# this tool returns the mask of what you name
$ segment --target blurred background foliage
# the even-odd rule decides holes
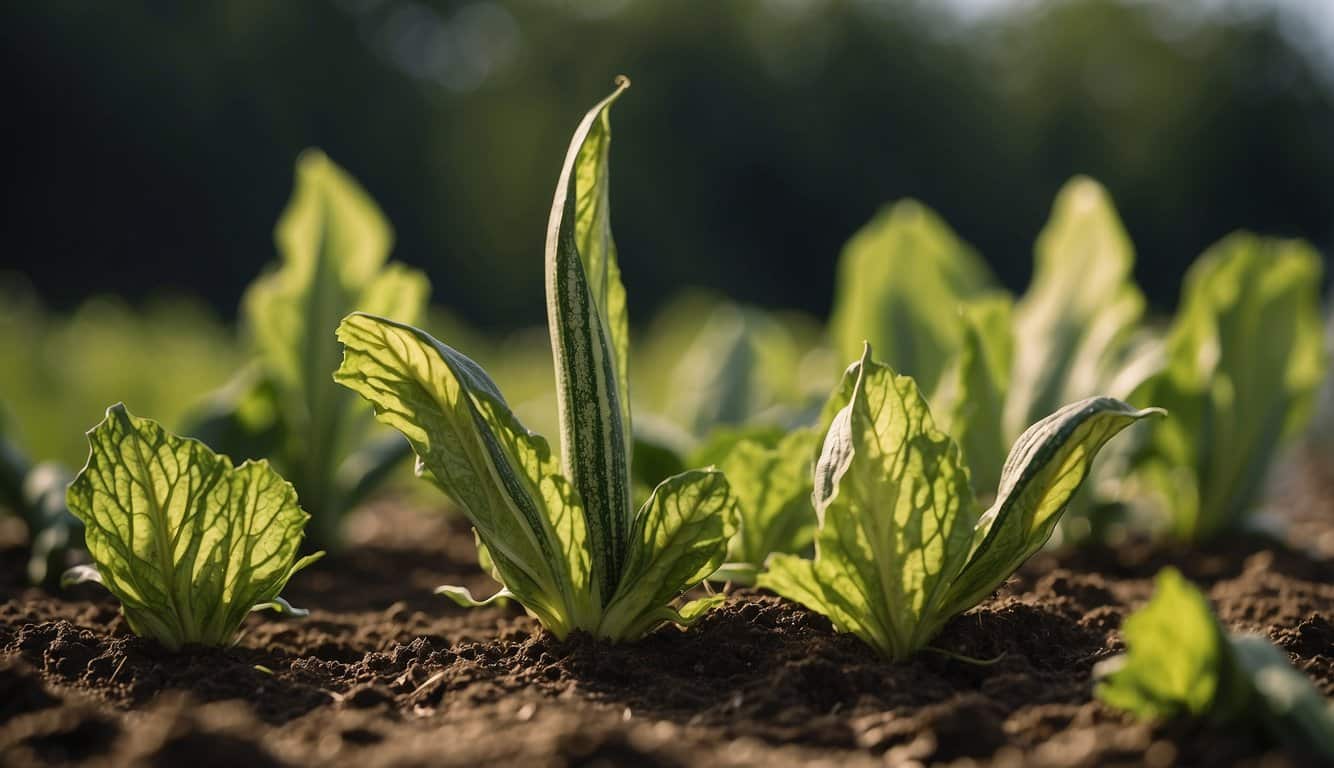
[[[533,427],[550,435],[550,368],[540,267],[550,197],[569,134],[584,109],[625,72],[636,85],[617,107],[612,167],[614,223],[639,346],[633,374],[639,395],[678,429],[697,432],[730,418],[689,368],[691,348],[781,357],[761,364],[794,373],[793,381],[756,381],[726,395],[753,414],[796,401],[833,381],[828,359],[812,361],[833,293],[834,263],[843,244],[885,202],[910,195],[928,204],[983,256],[1011,291],[1028,284],[1034,239],[1062,182],[1080,172],[1106,184],[1137,247],[1136,280],[1159,313],[1172,309],[1185,268],[1206,246],[1237,227],[1308,239],[1327,254],[1334,240],[1334,10],[1323,0],[922,0],[469,0],[236,0],[224,3],[126,2],[8,3],[0,11],[9,159],[3,213],[5,290],[0,308],[0,399],[33,455],[82,463],[84,431],[117,399],[170,425],[197,397],[219,385],[240,362],[231,323],[244,288],[274,256],[272,228],[291,190],[293,160],[306,146],[319,146],[364,184],[397,229],[394,257],[428,273],[437,305],[429,327],[490,370]],[[739,302],[715,308],[718,294]]]

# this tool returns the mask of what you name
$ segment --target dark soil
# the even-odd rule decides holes
[[[664,628],[637,645],[610,646],[580,635],[559,642],[513,608],[464,611],[430,592],[439,583],[460,583],[482,593],[493,587],[477,570],[470,532],[441,516],[384,504],[364,511],[355,529],[362,542],[300,574],[286,593],[293,604],[313,609],[306,621],[253,615],[236,648],[174,654],[130,634],[113,601],[91,585],[56,594],[22,585],[24,550],[12,541],[0,553],[0,765],[268,766],[273,765],[632,765],[636,766],[829,764],[1084,765],[1306,765],[1314,761],[1269,743],[1262,734],[1182,722],[1150,728],[1103,706],[1092,698],[1092,666],[1120,649],[1118,629],[1125,615],[1148,599],[1156,570],[1171,563],[1204,587],[1230,628],[1265,633],[1328,695],[1334,694],[1334,558],[1313,544],[1334,540],[1334,486],[1320,481],[1315,488],[1285,485],[1277,499],[1292,522],[1293,544],[1257,536],[1238,538],[1192,554],[1159,553],[1138,542],[1111,550],[1036,557],[990,601],[951,622],[935,644],[944,650],[997,662],[981,667],[928,652],[903,665],[886,664],[852,637],[834,634],[826,619],[759,591],[740,591],[689,631]]]

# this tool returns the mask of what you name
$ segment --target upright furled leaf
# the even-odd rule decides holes
[[[68,507],[85,524],[87,545],[103,585],[118,598],[131,629],[174,650],[186,644],[223,645],[232,642],[245,615],[258,605],[274,603],[292,575],[319,556],[295,559],[308,515],[298,507],[294,489],[264,462],[247,462],[235,468],[225,456],[216,455],[200,442],[176,437],[151,420],[135,418],[121,404],[108,409],[105,420],[88,433],[91,451],[87,464],[67,490]]]
[[[892,660],[903,660],[928,642],[950,617],[943,610],[949,586],[966,562],[977,512],[967,472],[954,442],[935,428],[930,412],[913,380],[871,360],[869,345],[849,375],[857,375],[851,396],[834,417],[815,468],[813,501],[819,522],[814,562],[787,555],[774,555],[758,583],[828,615],[838,629],[854,633]]]
[[[874,219],[852,237],[840,255],[831,324],[832,342],[840,360],[857,359],[868,340],[887,364],[915,378],[922,391],[932,393],[963,342],[963,331],[956,317],[962,304],[986,290],[994,282],[985,263],[932,212],[917,201],[905,200],[881,210]]]
[[[1082,484],[1098,451],[1116,434],[1138,420],[1165,412],[1158,408],[1138,410],[1114,398],[1094,397],[1065,406],[1027,429],[1013,445],[1003,468],[996,500],[979,521],[967,565],[949,591],[948,604],[952,613],[969,609],[992,592],[1048,540],[1067,503]]]
[[[717,470],[691,470],[664,480],[639,511],[634,522],[629,556],[617,592],[609,602],[597,633],[614,641],[638,638],[657,625],[668,621],[686,626],[721,598],[702,598],[675,610],[670,607],[670,601],[711,575],[723,562],[730,539],[736,530],[737,515],[726,477]]]
[[[338,366],[339,348],[329,333],[347,313],[356,310],[389,315],[413,323],[424,309],[429,284],[422,273],[386,261],[393,239],[391,228],[367,193],[345,172],[319,151],[309,149],[298,158],[294,194],[274,233],[282,263],[251,285],[243,301],[244,318],[267,375],[276,383],[287,444],[277,453],[315,516],[314,534],[326,543],[334,541],[343,504],[334,480],[347,449],[365,433],[354,423],[357,400],[331,382],[328,374]]]
[[[624,564],[633,511],[630,481],[631,439],[628,382],[628,337],[624,295],[610,229],[608,187],[609,109],[630,83],[621,77],[616,91],[589,111],[574,133],[554,197],[546,241],[546,284],[548,320],[556,372],[556,383],[563,469],[583,502],[595,571],[602,578],[602,595],[612,596]]]
[[[334,379],[373,403],[378,420],[404,433],[418,456],[418,473],[427,473],[455,501],[473,525],[506,589],[553,633],[563,638],[572,628],[593,626],[601,607],[599,585],[593,581],[585,523],[577,493],[561,475],[545,440],[523,428],[488,375],[468,358],[414,327],[364,314],[352,314],[338,327],[338,338],[345,346],[345,357]]]
[[[1015,307],[1015,356],[1012,381],[1005,414],[1006,435],[1014,435],[1061,405],[1107,391],[1107,383],[1115,377],[1124,360],[1127,343],[1144,310],[1144,299],[1132,279],[1134,251],[1105,190],[1094,180],[1077,176],[1062,188],[1053,207],[1051,218],[1037,240],[1035,272],[1030,288]]]
[[[1235,234],[1215,245],[1198,260],[1187,275],[1180,308],[1168,340],[1167,368],[1144,388],[1146,396],[1170,409],[1174,418],[1153,434],[1142,475],[1166,501],[1174,535],[1183,540],[1201,540],[1239,526],[1256,505],[1271,461],[1284,439],[1297,433],[1308,421],[1325,365],[1318,292],[1321,276],[1320,256],[1303,243]]]

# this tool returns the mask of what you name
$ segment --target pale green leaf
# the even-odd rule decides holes
[[[586,530],[578,497],[560,474],[546,441],[526,429],[513,414],[489,376],[471,360],[416,328],[385,319],[354,313],[338,327],[338,338],[345,346],[345,357],[334,379],[372,402],[378,419],[405,434],[417,455],[419,473],[427,473],[456,503],[474,527],[505,587],[552,632],[563,637],[571,628],[588,626],[601,603],[586,545]]]
[[[635,639],[665,620],[690,620],[683,614],[677,618],[666,617],[660,612],[669,602],[713,573],[724,561],[729,541],[737,527],[737,514],[726,476],[715,470],[692,470],[664,480],[636,516],[631,540],[630,553],[617,592],[608,604],[597,633],[612,640]]]
[[[1030,427],[1013,445],[1003,468],[996,500],[978,522],[972,552],[962,573],[950,589],[949,603],[951,612],[965,611],[987,597],[1048,540],[1066,505],[1084,481],[1099,450],[1115,435],[1138,420],[1165,413],[1157,408],[1138,410],[1115,398],[1095,397],[1067,405]]]
[[[225,645],[233,640],[241,623],[255,605],[274,601],[293,574],[313,558],[294,562],[308,516],[299,508],[295,490],[264,462],[248,462],[234,468],[227,457],[216,455],[200,442],[176,437],[151,420],[132,417],[121,404],[108,409],[106,419],[89,432],[90,457],[68,490],[68,508],[85,524],[87,547],[105,587],[119,599],[130,626],[137,634],[152,637],[174,651],[186,644]]]
[[[1146,605],[1129,616],[1122,625],[1121,632],[1127,653],[1101,668],[1096,694],[1105,703],[1144,718],[1165,718],[1181,715],[1204,716],[1212,711],[1219,696],[1230,683],[1222,679],[1229,665],[1227,637],[1215,619],[1206,598],[1174,569],[1166,568],[1157,575],[1154,595]]]
[[[1028,290],[1016,306],[1014,316],[1015,358],[1005,416],[1006,434],[1012,436],[1061,405],[1110,391],[1108,386],[1123,366],[1129,343],[1143,313],[1145,300],[1133,282],[1134,253],[1131,243],[1104,188],[1092,179],[1076,176],[1058,194],[1049,221],[1036,242],[1035,274]]]
[[[676,360],[669,377],[664,412],[695,435],[704,435],[721,426],[747,424],[770,415],[781,408],[781,400],[792,397],[790,389],[783,389],[786,378],[769,375],[772,371],[790,369],[798,364],[799,353],[792,332],[778,319],[764,311],[723,302],[712,308]]]
[[[996,295],[979,300],[968,306],[963,314],[964,337],[959,356],[930,400],[934,411],[943,414],[944,428],[958,443],[968,465],[974,489],[979,496],[990,496],[998,485],[1009,442],[1004,429],[1003,416],[1012,362],[1014,342],[1011,317],[1012,304],[1008,296]]]
[[[1168,340],[1168,368],[1145,388],[1143,396],[1170,409],[1174,419],[1155,432],[1144,461],[1149,467],[1143,477],[1163,500],[1175,537],[1196,542],[1240,526],[1256,506],[1270,465],[1285,439],[1294,436],[1308,422],[1325,366],[1318,293],[1321,276],[1320,257],[1305,244],[1238,234],[1224,239],[1200,258],[1187,275],[1180,308]],[[1191,505],[1175,503],[1181,486],[1194,486]]]
[[[614,92],[587,113],[572,138],[553,200],[546,241],[546,286],[548,318],[555,368],[563,470],[583,503],[594,572],[600,576],[602,595],[612,595],[626,559],[633,510],[629,470],[632,450],[628,374],[628,335],[624,293],[611,234],[608,192],[609,109],[630,82],[621,77]]]
[[[370,418],[356,411],[358,401],[332,383],[328,375],[339,363],[339,349],[330,332],[347,313],[357,310],[392,316],[404,322],[415,323],[424,309],[430,285],[423,274],[398,264],[385,264],[394,238],[390,226],[366,192],[344,171],[318,150],[307,150],[297,161],[295,190],[275,232],[281,264],[252,284],[243,300],[244,319],[265,371],[277,390],[284,427],[284,444],[276,454],[316,518],[312,533],[324,544],[337,543],[339,518],[348,504],[334,477],[346,453],[365,437]]]
[[[494,604],[502,603],[507,600],[516,597],[509,589],[502,588],[489,597],[478,600],[466,587],[446,585],[435,588],[434,593],[448,598],[457,605],[467,608],[485,607]]]
[[[895,375],[891,369],[871,360],[869,346],[849,374],[857,376],[851,396],[831,422],[814,474],[814,506],[820,522],[813,565],[804,567],[792,558],[775,556],[758,583],[827,614],[839,629],[856,633],[889,659],[902,660],[925,645],[950,617],[943,610],[948,587],[965,563],[977,512],[967,473],[956,445],[935,427],[926,403],[911,377]]]
[[[61,575],[60,584],[62,589],[80,584],[89,583],[103,584],[101,575],[96,566],[91,564],[84,564],[69,568]]]
[[[845,245],[839,260],[831,328],[833,346],[839,360],[855,359],[861,355],[864,341],[870,341],[881,359],[897,370],[913,376],[922,390],[931,393],[963,344],[963,330],[956,318],[962,304],[984,292],[994,282],[984,261],[954,235],[940,218],[917,201],[905,200],[883,209]]]
[[[728,480],[740,514],[740,528],[729,549],[728,563],[761,565],[770,553],[781,552],[799,554],[811,544],[815,526],[815,515],[810,502],[813,449],[819,438],[812,428],[790,432],[771,448],[760,441],[748,440],[737,443],[722,459],[721,468]]]
[[[1126,619],[1121,630],[1127,652],[1099,664],[1094,673],[1100,680],[1094,693],[1105,703],[1145,719],[1160,720],[1178,717],[1206,718],[1218,726],[1232,729],[1263,726],[1275,739],[1326,761],[1334,759],[1334,708],[1305,675],[1292,667],[1284,653],[1259,635],[1228,635],[1212,613],[1205,597],[1173,568],[1165,568],[1158,574],[1153,599]]]

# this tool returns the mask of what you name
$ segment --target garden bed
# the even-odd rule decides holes
[[[1287,543],[1260,537],[1235,539],[1187,556],[1156,555],[1142,545],[1033,559],[992,598],[952,622],[934,644],[945,651],[998,661],[981,667],[928,651],[902,665],[887,665],[851,636],[834,635],[826,619],[768,594],[742,590],[687,632],[663,628],[638,645],[608,646],[579,635],[558,642],[515,608],[459,609],[430,590],[450,582],[487,593],[490,580],[478,572],[470,532],[441,516],[381,503],[356,519],[355,544],[297,576],[285,595],[312,612],[304,621],[252,615],[236,649],[173,654],[130,634],[112,598],[89,585],[58,594],[23,586],[24,549],[12,538],[0,550],[0,764],[126,763],[259,766],[282,764],[358,765],[765,765],[956,761],[998,765],[1225,764],[1303,765],[1308,758],[1269,747],[1255,734],[1192,723],[1149,728],[1092,699],[1092,666],[1120,650],[1117,628],[1127,613],[1147,600],[1157,568],[1171,563],[1204,587],[1229,628],[1266,633],[1327,696],[1334,693],[1334,572],[1334,493],[1302,471],[1304,482],[1285,484],[1277,499],[1293,522]]]

